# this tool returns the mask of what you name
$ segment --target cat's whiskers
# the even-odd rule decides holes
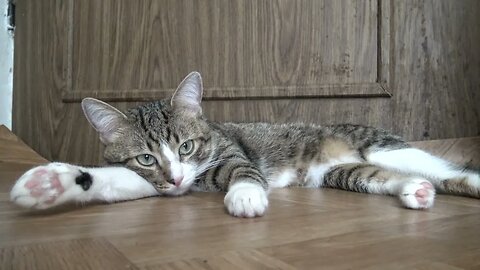
[[[199,178],[204,172],[209,170],[219,165],[223,162],[227,160],[223,159],[218,159],[218,160],[207,162],[201,165],[196,169],[195,174],[196,175],[195,180],[199,179]]]

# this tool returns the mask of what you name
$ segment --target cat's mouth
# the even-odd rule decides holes
[[[185,194],[189,192],[190,188],[190,184],[189,184],[185,182],[178,186],[168,183],[167,184],[163,186],[159,186],[155,185],[154,186],[160,194],[168,196],[180,196]]]
[[[186,173],[180,181],[165,181],[164,179],[152,180],[149,181],[153,186],[161,195],[170,196],[178,196],[183,195],[189,192],[191,188],[195,181],[195,174],[191,173]]]
[[[160,191],[163,195],[172,196],[180,196],[185,194],[188,193],[189,189],[187,188],[185,188],[173,186],[166,189],[164,189]]]

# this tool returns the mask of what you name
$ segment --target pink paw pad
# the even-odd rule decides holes
[[[415,196],[417,200],[421,205],[425,205],[428,202],[431,190],[433,190],[433,186],[431,183],[427,182],[424,182],[420,184],[425,188],[418,189],[415,193]]]
[[[62,194],[65,190],[60,181],[57,173],[49,171],[45,169],[39,169],[33,173],[30,180],[27,181],[24,186],[26,189],[30,190],[30,195],[36,198],[45,197],[49,198],[44,202],[48,204],[54,203],[57,197]]]

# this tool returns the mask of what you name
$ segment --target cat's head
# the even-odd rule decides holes
[[[188,191],[197,176],[207,169],[210,164],[213,148],[209,125],[203,117],[200,103],[202,96],[202,80],[199,72],[192,72],[182,81],[171,99],[149,103],[127,111],[125,114],[107,103],[91,98],[87,98],[82,101],[82,107],[89,122],[99,134],[101,140],[106,146],[104,154],[106,161],[112,164],[120,164],[136,172],[150,182],[160,193],[168,195],[179,195]]]

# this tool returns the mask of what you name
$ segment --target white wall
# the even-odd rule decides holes
[[[13,35],[8,31],[7,24],[7,0],[0,0],[0,125],[4,125],[11,129],[12,125],[12,103],[13,81]]]

